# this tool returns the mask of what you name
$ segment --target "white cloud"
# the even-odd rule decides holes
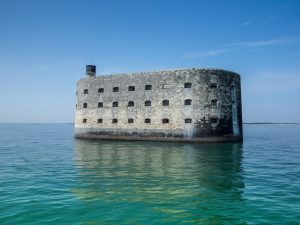
[[[284,37],[286,38],[281,38],[265,40],[254,41],[242,42],[238,42],[234,43],[226,44],[223,46],[232,47],[260,47],[273,45],[282,44],[293,43],[291,42],[299,41],[300,39],[300,37]]]
[[[223,48],[199,52],[191,52],[185,53],[183,54],[183,58],[188,59],[195,59],[200,58],[211,57],[221,55],[226,52],[228,52],[243,48],[257,48],[261,47],[278,45],[283,44],[293,44],[300,41],[300,36],[296,36],[292,37],[288,37],[272,39],[267,40],[251,41],[237,42],[223,45]]]
[[[225,53],[228,52],[243,48],[256,48],[268,46],[272,46],[282,44],[291,44],[300,41],[300,36],[296,36],[294,37],[287,37],[274,39],[264,40],[254,41],[240,42],[225,44],[224,43],[223,48],[219,49],[209,50],[205,51],[193,52],[184,53],[183,56],[185,59],[192,59],[210,57],[217,56]]]
[[[187,59],[201,58],[206,57],[210,57],[220,55],[226,52],[227,51],[229,50],[227,49],[217,49],[219,50],[214,50],[199,52],[192,52],[186,53],[182,56]]]
[[[252,22],[251,21],[247,21],[243,23],[243,24],[241,25],[246,27],[252,24]]]

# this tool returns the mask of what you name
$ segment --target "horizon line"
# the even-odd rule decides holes
[[[0,124],[75,124],[75,122],[0,122]],[[300,124],[300,122],[243,122],[243,124]]]

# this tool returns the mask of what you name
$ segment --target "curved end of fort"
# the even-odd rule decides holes
[[[86,65],[86,77],[77,82],[77,97],[75,127],[75,137],[79,138],[100,139],[129,140],[172,141],[183,142],[241,142],[243,138],[242,115],[241,86],[240,75],[234,72],[216,69],[187,69],[112,75],[96,77],[96,65]]]

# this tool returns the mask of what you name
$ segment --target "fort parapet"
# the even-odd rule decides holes
[[[86,77],[81,79],[77,83],[77,97],[75,127],[75,138],[88,138],[130,140],[180,141],[193,142],[212,142],[243,141],[240,74],[218,69],[200,69],[196,68],[125,74],[120,74],[101,76],[96,76],[96,67],[92,65],[86,65]]]

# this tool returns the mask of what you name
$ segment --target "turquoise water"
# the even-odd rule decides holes
[[[296,125],[285,126],[273,125],[244,125],[244,144],[186,144],[172,143],[75,140],[73,136],[73,124],[0,124],[0,224],[203,224],[207,225],[222,224],[300,224],[300,126]]]

